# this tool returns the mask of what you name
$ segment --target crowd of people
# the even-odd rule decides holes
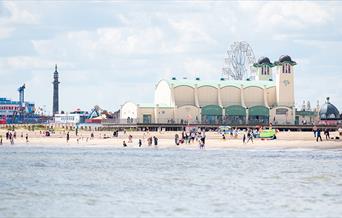
[[[184,143],[187,144],[193,143],[196,141],[198,142],[199,146],[200,149],[204,149],[205,145],[205,141],[206,137],[205,130],[197,129],[199,130],[183,131],[182,131],[181,135],[175,134],[175,139],[174,137],[175,143],[175,145],[179,146],[179,145]]]
[[[17,138],[17,132],[15,131],[7,131],[5,135],[5,136],[6,141],[9,141],[11,145],[14,145],[15,141]],[[28,143],[29,142],[29,138],[27,132],[25,136],[26,143]],[[3,143],[3,137],[4,136],[0,135],[0,145],[4,144]],[[22,132],[20,136],[22,139],[24,136],[24,135]]]
[[[322,141],[322,129],[317,127],[318,126],[314,126],[313,129],[314,136],[316,140],[316,142],[321,141]],[[326,140],[330,140],[332,139],[330,135],[330,130],[327,128],[325,128],[323,132],[324,136],[325,134],[325,138]],[[340,128],[338,129],[339,135],[340,136],[342,136],[342,129]],[[339,137],[334,137],[337,139],[339,139]]]
[[[153,137],[149,137],[146,139],[147,143],[148,146],[152,146],[152,143],[156,148],[158,145],[158,138],[155,136],[151,136]],[[128,142],[126,143],[126,140],[123,141],[123,147],[127,147],[128,146],[127,144],[128,143],[133,143],[133,137],[134,136],[130,135],[128,137]],[[143,140],[142,139],[138,139],[138,146],[141,147],[142,147],[143,143]],[[144,136],[144,140],[145,142],[145,138]]]
[[[198,144],[199,149],[204,149],[206,144],[206,130],[204,129],[192,127],[188,127],[183,130],[174,134],[174,143],[177,147],[183,144]],[[262,133],[266,130],[261,127],[257,128],[238,129],[229,127],[229,128],[218,129],[218,134],[221,134],[223,140],[232,139],[242,139],[242,144],[254,143],[255,138],[262,138]],[[133,135],[123,130],[120,134],[120,138],[125,138],[122,142],[123,147],[128,147],[128,145],[135,145],[136,142],[138,147],[149,146],[153,146],[158,147],[159,141],[157,134],[151,134],[148,130],[144,130],[142,136],[134,135],[135,139],[133,141]],[[327,128],[322,129],[314,125],[313,130],[314,137],[316,142],[323,141],[323,135],[326,140],[339,140],[342,135],[342,128],[339,128],[336,133],[331,134],[331,130]],[[14,129],[6,131],[4,137],[0,133],[0,145],[4,144],[7,140],[8,144],[13,145],[18,137],[23,139],[18,141],[21,143],[24,141],[29,144],[29,137],[28,133],[22,132],[19,131],[19,135]],[[77,134],[78,132],[59,131],[59,137],[65,137],[67,145],[72,138],[77,140],[77,143],[84,140],[87,142],[95,138],[94,132]],[[105,139],[112,138],[119,138],[119,130],[115,130],[112,135],[101,132],[96,133],[97,138],[101,138]],[[49,130],[37,132],[45,138],[51,135],[45,133]],[[275,132],[273,137],[266,139],[276,139]],[[54,136],[57,133],[52,132]],[[162,134],[161,130],[157,131]]]

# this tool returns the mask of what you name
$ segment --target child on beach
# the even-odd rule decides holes
[[[26,138],[26,143],[30,142],[29,141],[28,138],[28,134],[26,132],[25,140]]]
[[[143,140],[139,139],[138,144],[139,147],[143,146],[142,145],[142,141]]]
[[[127,147],[127,145],[125,141],[123,141],[123,147]]]

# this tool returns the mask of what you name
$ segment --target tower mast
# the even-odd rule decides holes
[[[58,79],[59,78],[57,68],[57,63],[55,66],[55,70],[53,78],[54,78],[53,83],[53,114],[54,116],[57,113],[59,113],[59,85],[60,83]]]

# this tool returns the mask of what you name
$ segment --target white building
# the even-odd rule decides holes
[[[175,78],[168,80],[161,80],[156,86],[154,100],[154,104],[135,104],[131,102],[126,103],[121,107],[120,116],[123,119],[130,117],[136,119],[138,123],[197,123],[220,124],[294,124],[295,120],[294,83],[294,67],[297,63],[292,60],[290,56],[281,56],[278,61],[271,63],[268,58],[260,58],[258,62],[253,66],[257,68],[256,80],[251,81],[239,80],[229,80],[203,81],[198,78],[194,80],[186,79],[179,80]]]
[[[57,124],[75,124],[84,123],[86,118],[87,118],[89,114],[87,112],[81,111],[75,111],[75,112],[59,114],[55,114],[54,117],[54,123]]]

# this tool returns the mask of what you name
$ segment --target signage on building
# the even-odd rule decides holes
[[[284,108],[280,108],[276,109],[276,114],[279,115],[286,115],[288,113],[288,109]]]

